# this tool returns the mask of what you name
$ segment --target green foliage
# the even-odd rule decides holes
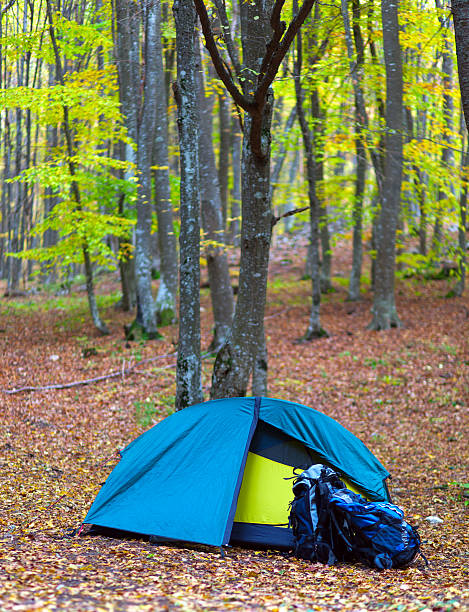
[[[35,157],[36,162],[11,180],[37,187],[44,198],[54,196],[56,203],[52,212],[37,219],[30,236],[39,238],[48,230],[55,231],[59,241],[55,246],[43,248],[40,240],[35,242],[36,246],[11,255],[39,261],[46,265],[67,266],[71,263],[82,263],[85,248],[93,262],[102,267],[113,268],[116,263],[116,256],[105,239],[111,235],[129,239],[134,220],[118,214],[118,201],[122,196],[131,202],[135,196],[136,182],[118,177],[132,170],[129,163],[121,162],[110,154],[113,143],[120,141],[128,142],[120,111],[116,68],[108,61],[103,69],[97,68],[85,57],[108,53],[113,47],[110,5],[106,3],[98,16],[90,12],[82,24],[58,14],[54,16],[54,27],[62,63],[70,68],[64,75],[64,83],[45,84],[48,79],[42,79],[42,86],[0,88],[0,106],[6,108],[19,108],[31,113],[32,118],[41,126],[55,127],[64,135],[64,112],[68,113],[68,121],[71,131],[73,154],[71,158],[63,136],[60,144],[42,156],[40,147]],[[6,57],[11,60],[26,53],[34,53],[37,59],[53,65],[55,61],[47,23],[43,23],[43,29],[33,34],[7,35],[2,40]],[[128,256],[132,250],[128,245],[124,245],[125,253],[118,253],[117,257]],[[77,202],[77,190],[81,198]]]

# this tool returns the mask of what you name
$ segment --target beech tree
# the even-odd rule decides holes
[[[176,396],[175,405],[178,410],[201,401],[203,397],[201,379],[200,330],[200,213],[199,180],[197,91],[195,73],[196,67],[195,46],[197,42],[195,26],[196,16],[193,4],[184,0],[175,0],[173,7],[176,29],[177,51],[177,81],[174,91],[177,104],[181,174],[180,193],[180,216],[181,224],[179,240],[180,250],[180,271],[179,288],[180,294],[178,351],[176,377]]]
[[[400,326],[395,303],[395,255],[397,222],[399,214],[403,159],[403,84],[401,50],[399,41],[398,0],[389,0],[381,4],[383,32],[383,45],[386,75],[386,126],[384,175],[377,224],[377,245],[372,313],[373,317],[370,328],[378,330]]]
[[[196,74],[199,133],[198,143],[199,151],[199,175],[200,181],[201,215],[204,234],[205,249],[213,315],[214,319],[214,334],[209,350],[216,351],[222,346],[231,327],[234,307],[233,291],[231,286],[227,256],[224,248],[225,238],[223,215],[222,191],[215,161],[215,154],[213,148],[212,120],[214,107],[215,96],[214,92],[206,92],[204,74],[199,44],[197,44],[197,52],[196,57],[197,63]],[[225,143],[221,142],[220,149],[224,146],[229,151]]]
[[[194,0],[201,23],[206,45],[218,74],[236,104],[245,111],[243,121],[241,253],[238,297],[231,331],[225,343],[217,355],[213,370],[211,398],[245,395],[256,355],[261,352],[264,344],[263,321],[266,295],[267,273],[273,216],[271,211],[270,188],[270,157],[271,119],[274,100],[271,85],[294,37],[312,8],[315,0],[306,0],[288,27],[280,18],[284,0],[241,2],[239,7],[241,30],[242,62],[232,39],[224,4],[218,0],[216,4],[222,34],[231,62],[231,69],[227,69],[216,43],[204,0]]]
[[[451,4],[453,16],[455,36],[460,90],[463,110],[467,128],[469,132],[469,0],[452,0]]]
[[[469,131],[469,0],[452,0],[452,9],[454,24],[458,70],[461,98],[466,127],[466,138]],[[466,253],[467,245],[466,241],[467,221],[467,186],[469,167],[469,144],[466,144],[466,149],[463,154],[461,166],[463,173],[463,185],[461,190],[459,206],[460,211],[458,228],[459,256],[459,280],[454,290],[456,295],[462,295],[465,288],[466,268]]]
[[[312,303],[308,327],[303,339],[310,340],[328,335],[327,331],[321,326],[320,319],[321,284],[321,266],[319,252],[321,206],[317,193],[317,181],[323,169],[317,167],[323,164],[318,159],[315,142],[315,129],[311,130],[309,124],[305,110],[305,93],[301,81],[303,58],[303,39],[300,31],[297,36],[296,55],[294,66],[294,73],[296,97],[296,108],[301,129],[305,153],[306,169],[310,214],[310,265],[312,285]],[[314,87],[311,96],[311,113],[314,119],[318,119],[319,112],[317,91]],[[313,71],[318,58],[318,51],[309,48],[309,58]],[[327,44],[327,36],[321,46],[323,51]],[[309,46],[313,47],[313,40],[308,39]],[[314,20],[317,26],[317,15]],[[312,28],[316,27],[313,23]]]

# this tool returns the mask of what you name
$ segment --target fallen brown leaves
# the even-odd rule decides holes
[[[378,333],[368,331],[370,296],[355,304],[345,302],[343,289],[327,296],[322,307],[323,323],[332,336],[304,344],[293,343],[306,329],[309,312],[310,282],[299,282],[299,259],[280,244],[274,253],[266,323],[269,351],[270,395],[307,403],[339,420],[371,448],[392,474],[391,493],[412,523],[418,524],[430,568],[420,563],[408,570],[376,572],[358,565],[320,566],[269,552],[229,549],[224,559],[216,549],[155,547],[147,542],[96,537],[63,538],[67,528],[78,526],[116,460],[116,451],[169,411],[174,391],[173,350],[177,328],[164,328],[165,341],[125,346],[121,327],[130,317],[113,310],[108,312],[112,335],[101,339],[94,334],[84,310],[15,311],[10,302],[2,302],[0,389],[61,384],[121,371],[122,375],[86,386],[0,396],[0,610],[224,610],[363,610],[448,611],[469,609],[469,545],[467,508],[460,483],[467,483],[469,382],[467,298],[442,299],[447,285],[407,281],[398,285],[397,304],[405,328]],[[204,291],[203,342],[206,347],[210,340],[209,299]],[[346,274],[346,259],[335,258],[335,275]],[[211,362],[204,360],[204,386],[209,387]],[[438,515],[444,522],[433,526],[424,520],[429,515]],[[146,377],[129,370],[138,362]],[[149,413],[138,412],[137,405],[149,406]],[[83,344],[97,351],[83,351]],[[158,355],[161,359],[143,364]]]

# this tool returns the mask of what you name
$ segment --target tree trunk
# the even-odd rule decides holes
[[[355,139],[356,157],[356,173],[355,190],[353,208],[353,245],[352,266],[351,270],[348,294],[348,299],[352,301],[356,301],[360,299],[360,283],[362,268],[362,254],[363,204],[367,163],[366,160],[366,150],[360,133],[357,125],[357,131]]]
[[[441,161],[445,176],[451,176],[455,170],[452,168],[454,159],[453,148],[453,140],[452,135],[454,127],[453,122],[454,109],[453,94],[453,36],[449,21],[441,13],[442,9],[441,0],[435,0],[437,10],[444,41],[443,48],[441,53],[442,61],[443,113],[443,138],[446,146],[443,146]],[[450,180],[439,184],[435,209],[435,219],[433,236],[432,241],[432,247],[436,254],[441,252],[443,234],[442,219],[444,212],[445,204],[448,200],[448,192],[453,190],[452,181]]]
[[[309,249],[312,289],[312,304],[310,315],[309,324],[303,339],[307,341],[329,335],[321,325],[320,318],[321,286],[321,280],[319,250],[319,231],[320,205],[317,197],[316,188],[317,172],[314,145],[314,134],[312,134],[307,121],[304,108],[304,92],[301,84],[302,56],[302,41],[301,32],[297,36],[297,54],[294,66],[294,75],[296,98],[297,113],[301,129],[306,160],[306,169],[308,185],[308,193],[310,212],[310,240]]]
[[[319,234],[322,258],[320,264],[320,288],[321,292],[326,293],[332,290],[331,279],[331,250],[328,223],[328,219],[327,206],[323,203],[322,192],[322,186],[324,179],[324,117],[321,109],[318,89],[314,88],[311,94],[311,112],[313,120],[313,128],[312,141],[313,155],[315,170],[315,187],[317,202],[319,207],[318,214]],[[316,22],[320,18],[315,15]]]
[[[454,25],[460,90],[461,92],[461,99],[465,120],[467,130],[469,131],[469,0],[452,0],[452,9]],[[465,232],[467,224],[467,184],[460,198],[460,223],[459,236],[460,246],[466,242]],[[462,258],[464,278],[465,278],[465,250]],[[461,289],[462,292],[464,284]]]
[[[203,400],[201,377],[200,336],[200,247],[198,159],[198,132],[194,46],[196,42],[195,28],[196,16],[192,3],[181,0],[175,0],[173,6],[176,27],[178,80],[175,93],[178,107],[178,119],[181,173],[180,194],[180,289],[179,336],[176,378],[176,409],[178,410]]]
[[[198,145],[200,190],[202,221],[204,232],[204,239],[209,243],[205,249],[214,321],[214,335],[208,351],[218,351],[226,339],[231,327],[234,308],[233,290],[231,286],[227,256],[224,247],[224,226],[222,205],[219,182],[213,149],[212,130],[212,119],[214,103],[214,93],[206,95],[200,55],[200,47],[198,46],[196,75],[198,103],[199,133]]]
[[[282,130],[281,126],[279,126],[279,132],[283,134],[283,139],[280,145],[273,167],[271,174],[271,188],[270,194],[271,200],[273,203],[273,198],[276,187],[279,180],[282,168],[287,155],[287,138],[293,126],[297,116],[296,107],[293,107]]]
[[[462,105],[467,128],[469,132],[469,0],[452,0],[451,4],[454,24],[458,70]]]
[[[395,241],[400,202],[400,192],[402,176],[403,154],[402,132],[403,128],[403,104],[402,100],[403,88],[401,53],[399,41],[398,6],[396,0],[382,3],[383,43],[386,74],[386,151],[384,181],[381,196],[381,207],[377,224],[377,250],[376,254],[374,296],[372,310],[373,319],[369,327],[376,330],[388,329],[400,325],[395,304],[394,285],[395,255]]]
[[[242,207],[241,252],[238,295],[232,329],[227,341],[218,354],[214,366],[211,393],[212,399],[234,396],[244,396],[247,390],[249,379],[259,347],[262,343],[263,323],[271,231],[270,188],[270,154],[259,160],[253,153],[250,145],[252,120],[250,116],[245,116],[244,123],[242,167]],[[269,139],[272,103],[272,99],[264,109],[263,133]],[[269,143],[264,146],[270,153]]]
[[[8,249],[8,245],[10,233],[10,212],[12,185],[9,181],[11,174],[12,147],[9,116],[9,112],[7,108],[4,112],[3,141],[3,166],[1,196],[1,216],[0,256],[1,254],[0,264],[1,278],[8,278],[9,260],[4,256]]]
[[[22,249],[20,226],[21,226],[21,219],[25,205],[26,186],[23,182],[17,181],[14,188],[15,197],[15,201],[11,223],[9,251],[13,253],[19,253]],[[15,112],[16,133],[15,152],[15,175],[19,176],[23,169],[24,126],[23,110],[18,107]],[[7,287],[7,291],[11,292],[18,289],[21,275],[22,259],[15,257],[9,257],[9,270]],[[26,86],[25,77],[25,55],[22,53],[16,63],[16,70],[17,86],[22,87]],[[26,34],[27,30],[26,22],[28,11],[28,5],[25,0],[23,8],[23,34]],[[18,8],[18,25],[17,23],[18,35],[20,28],[20,17]]]
[[[218,95],[219,109],[219,145],[218,168],[218,179],[220,195],[223,225],[223,230],[226,230],[228,213],[228,188],[229,166],[229,160],[231,129],[230,102],[226,91]]]
[[[58,197],[51,187],[46,187],[44,195],[44,217],[47,218],[52,212],[58,201]],[[58,145],[58,131],[57,126],[52,126],[48,125],[46,129],[46,146],[48,152],[53,151]],[[56,278],[56,268],[47,262],[41,266],[42,268],[41,276],[42,282],[46,283],[54,282]],[[58,236],[56,230],[48,229],[44,232],[43,239],[43,243],[44,247],[48,248],[56,245]],[[55,66],[49,64],[49,87],[51,87],[56,83],[55,70]]]
[[[353,208],[353,244],[352,265],[349,284],[348,299],[352,301],[360,300],[360,282],[362,267],[362,236],[363,202],[365,185],[366,165],[366,153],[364,131],[367,126],[365,105],[361,85],[363,79],[364,45],[359,22],[360,16],[360,5],[358,0],[353,1],[353,37],[356,56],[355,62],[352,41],[352,35],[346,0],[342,0],[341,7],[347,46],[350,70],[354,84],[355,132],[356,170],[355,193]]]
[[[300,146],[299,142],[296,146],[291,160],[288,177],[288,185],[292,191],[297,179],[300,157]],[[294,192],[290,191],[285,208],[284,212],[295,209],[295,197]],[[285,231],[289,232],[292,231],[294,216],[290,214],[283,219]]]
[[[110,334],[106,324],[102,321],[98,310],[94,286],[93,270],[89,252],[88,240],[84,236],[82,239],[82,248],[85,270],[87,294],[90,312],[94,325],[101,334],[105,335]],[[69,110],[67,105],[62,106],[63,116],[63,124],[66,147],[68,155],[68,165],[71,178],[72,176],[71,188],[72,196],[75,201],[77,210],[80,211],[82,207],[80,190],[79,185],[75,178],[76,174],[74,158],[75,154],[75,150],[69,117]],[[57,78],[61,85],[64,86],[64,75],[54,28],[52,8],[50,0],[46,0],[47,11],[47,15],[49,23],[49,31],[55,58],[56,70]]]
[[[231,203],[230,220],[227,224],[228,228],[228,243],[234,246],[239,246],[240,238],[240,219],[241,189],[241,161],[242,139],[240,132],[239,118],[233,114],[231,124],[231,137],[232,159],[233,185],[231,195]]]
[[[141,317],[137,317],[136,323],[141,325],[143,333],[149,338],[155,338],[160,337],[157,328],[155,307],[152,291],[152,228],[152,214],[151,171],[156,122],[156,106],[155,102],[158,91],[158,85],[155,58],[158,40],[156,27],[160,2],[142,3],[143,10],[145,38],[144,57],[145,66],[143,100],[138,128],[137,149],[138,186],[137,191],[137,216],[135,250],[135,271],[138,303]]]
[[[161,40],[161,17],[160,4],[158,0],[157,5],[156,34],[156,43],[154,60],[158,92],[155,99],[156,111],[155,138],[153,156],[155,195],[155,201],[158,224],[158,242],[160,258],[160,276],[159,287],[155,303],[157,323],[162,326],[168,325],[176,319],[176,299],[178,280],[178,261],[176,239],[174,229],[169,176],[167,108],[166,89],[161,85],[164,81],[163,55]]]
[[[140,45],[139,41],[140,17],[135,3],[130,0],[115,0],[114,10],[115,28],[115,38],[114,47],[118,72],[119,88],[119,96],[122,112],[129,137],[133,140],[134,146],[129,143],[123,144],[124,151],[120,151],[121,159],[134,164],[137,162],[136,151],[138,132],[138,113],[140,96],[135,93],[140,91]],[[120,260],[119,265],[122,289],[122,306],[125,311],[133,310],[137,302],[137,294],[135,272],[135,258],[133,255],[125,260]],[[122,193],[119,206],[121,214],[130,206]],[[125,179],[134,179],[133,171],[127,169]]]
[[[273,219],[270,200],[270,147],[273,94],[271,85],[295,35],[311,10],[314,0],[306,0],[288,28],[280,19],[283,2],[279,0],[244,2],[240,4],[241,37],[243,64],[242,69],[234,51],[229,28],[224,28],[223,33],[234,71],[242,84],[242,91],[238,88],[218,51],[205,4],[202,0],[194,0],[197,8],[207,46],[218,74],[237,104],[246,111],[244,118],[242,170],[242,209],[241,254],[238,298],[230,336],[218,354],[214,365],[211,394],[212,398],[245,395],[254,360],[261,343],[266,292],[269,252]]]
[[[458,257],[459,261],[458,270],[459,278],[453,289],[452,293],[457,296],[462,296],[465,290],[466,268],[467,263],[466,261],[467,243],[466,239],[467,223],[468,182],[469,162],[469,142],[465,151],[462,156],[461,165],[461,169],[463,177],[463,181],[460,194],[459,203],[458,245],[459,249]]]
[[[238,297],[231,332],[226,342],[217,355],[213,370],[211,399],[233,396],[245,396],[255,359],[263,342],[262,338],[272,220],[270,193],[270,153],[273,92],[269,89],[265,94],[260,115],[245,114],[244,119],[242,159],[241,165],[242,179],[242,207],[241,250]],[[244,67],[248,76],[244,82],[244,94],[254,93],[257,85],[256,77],[271,35],[270,18],[273,2],[257,2],[250,3],[240,3],[241,34]],[[259,141],[257,136],[260,130]]]

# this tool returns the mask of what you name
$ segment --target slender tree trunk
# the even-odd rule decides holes
[[[310,211],[310,250],[312,293],[312,305],[310,315],[309,324],[303,339],[307,341],[329,335],[321,325],[320,318],[321,284],[319,249],[319,231],[320,205],[317,197],[316,186],[317,172],[313,141],[314,136],[311,132],[305,115],[304,104],[304,94],[300,79],[302,67],[302,37],[300,32],[297,36],[297,54],[294,66],[294,76],[296,96],[297,113],[301,129],[306,160],[306,169],[308,185],[308,192]]]
[[[140,23],[140,16],[136,3],[131,0],[115,0],[114,7],[115,36],[114,49],[118,71],[120,104],[128,134],[133,142],[123,145],[124,150],[120,151],[121,159],[136,165],[137,160],[136,151],[138,132],[138,111],[141,97],[140,92],[141,81],[140,74],[140,45],[139,41]],[[122,306],[125,311],[133,310],[137,302],[137,294],[135,272],[135,259],[133,255],[123,260],[120,260],[119,265],[122,289]],[[124,194],[122,193],[119,206],[121,215],[129,207]],[[125,179],[134,179],[134,170],[126,170]]]
[[[135,269],[137,292],[138,311],[136,321],[142,328],[143,333],[149,338],[155,338],[160,337],[157,328],[155,307],[152,291],[152,240],[152,213],[151,170],[156,123],[156,106],[155,102],[158,90],[158,85],[155,58],[158,41],[156,27],[158,16],[159,2],[145,4],[143,10],[145,39],[144,54],[145,67],[143,97],[143,103],[140,113],[137,142],[137,165],[138,173],[136,238],[135,245]]]
[[[331,279],[331,249],[328,222],[328,215],[327,208],[323,201],[322,192],[324,177],[324,116],[321,108],[318,89],[314,88],[311,94],[311,112],[313,120],[313,131],[312,135],[313,157],[315,161],[315,190],[319,209],[318,213],[319,235],[321,247],[320,280],[320,286],[321,292],[326,293],[332,290]],[[317,13],[315,19],[316,23],[320,18]],[[316,14],[319,5],[316,5]]]
[[[235,114],[232,118],[231,127],[232,168],[233,176],[233,185],[231,195],[231,220],[228,224],[228,243],[234,246],[239,246],[240,230],[240,225],[241,185],[241,161],[242,139],[240,132],[239,118]]]
[[[452,0],[451,4],[454,24],[458,70],[462,105],[467,129],[469,130],[469,0]]]
[[[359,22],[360,16],[360,5],[358,0],[353,1],[353,27],[351,32],[348,10],[346,1],[342,0],[341,7],[344,25],[350,69],[354,85],[355,120],[356,177],[353,210],[353,245],[352,266],[349,284],[348,299],[353,301],[360,300],[360,282],[362,267],[362,239],[363,205],[366,169],[366,155],[364,131],[367,125],[365,104],[361,86],[363,79],[364,45]],[[355,62],[353,45],[357,56]],[[352,44],[352,30],[354,44]]]
[[[466,149],[462,156],[461,163],[461,169],[463,180],[459,200],[458,247],[459,252],[458,257],[459,262],[458,271],[459,278],[453,289],[452,293],[459,297],[463,295],[465,288],[466,273],[467,259],[466,255],[467,251],[467,242],[466,238],[467,226],[468,181],[469,167],[469,141],[466,145]]]
[[[6,249],[2,249],[2,253],[9,249],[10,233],[10,216],[12,193],[12,184],[8,181],[11,177],[12,145],[9,116],[9,112],[7,108],[4,112],[3,151],[4,158],[3,163],[2,190],[1,196],[2,206],[2,235],[5,235],[5,238],[0,238],[2,244],[6,244]],[[9,274],[9,258],[2,259],[2,278],[8,278]]]
[[[441,53],[442,61],[442,65],[441,69],[443,74],[442,84],[443,88],[443,137],[446,142],[446,146],[443,146],[441,161],[445,176],[452,176],[454,169],[452,168],[454,157],[452,143],[453,139],[452,134],[454,128],[453,77],[453,39],[452,30],[450,26],[449,17],[445,18],[442,14],[442,5],[440,0],[435,0],[437,10],[444,41],[443,48]],[[445,205],[448,199],[448,191],[452,191],[452,181],[446,181],[438,187],[436,206],[434,229],[432,241],[432,248],[436,253],[441,252],[443,234],[442,221]]]
[[[229,159],[231,132],[230,100],[226,91],[218,95],[219,109],[219,133],[220,137],[218,163],[218,177],[221,205],[222,209],[223,229],[225,230],[227,226],[228,208],[228,188],[229,166]]]
[[[291,160],[288,177],[288,183],[291,190],[296,182],[298,173],[300,158],[300,146],[299,142],[295,149]],[[290,192],[283,212],[287,212],[289,210],[293,210],[295,206],[295,197],[294,193]],[[288,232],[292,231],[293,225],[293,215],[289,215],[291,216],[287,216],[283,219],[285,230]]]
[[[54,190],[50,187],[46,187],[44,195],[44,217],[46,218],[51,215],[58,202],[58,198]],[[57,126],[49,125],[46,129],[46,144],[48,152],[55,150],[58,145],[58,130]],[[56,269],[47,262],[42,268],[42,272],[41,277],[46,284],[55,281],[56,277]],[[56,230],[48,229],[44,232],[43,239],[43,245],[47,248],[54,246],[57,242],[58,234]],[[49,75],[48,86],[53,87],[57,80],[55,73],[55,65],[48,65]]]
[[[90,312],[94,325],[101,334],[105,335],[109,334],[109,330],[99,315],[94,287],[93,270],[89,252],[89,246],[86,237],[82,237],[82,248],[85,271],[87,295]],[[63,125],[66,145],[68,156],[68,165],[70,174],[72,178],[71,187],[72,196],[75,202],[77,210],[81,211],[81,196],[78,183],[75,178],[76,172],[74,158],[75,154],[75,150],[69,117],[69,110],[67,105],[62,106],[63,114]],[[46,0],[47,6],[47,13],[49,24],[49,31],[55,59],[57,79],[62,86],[64,85],[64,75],[58,46],[55,34],[52,9],[50,0]]]
[[[398,7],[397,0],[391,0],[382,3],[383,43],[386,74],[386,148],[385,171],[377,229],[377,246],[374,294],[372,312],[373,318],[369,328],[379,330],[400,326],[395,304],[394,283],[396,230],[400,205],[400,192],[402,176],[403,154],[402,134],[403,130],[403,87],[401,53],[399,41]]]
[[[126,246],[130,239],[118,237],[119,252],[126,256],[119,258],[119,269],[122,295],[121,300],[121,307],[124,312],[128,312],[133,311],[137,304],[136,284],[135,275],[135,264],[133,256],[127,253],[128,247]],[[119,215],[124,216],[126,208],[126,195],[121,192],[118,203],[118,209]],[[126,147],[124,142],[118,142],[118,155],[122,161],[126,161]],[[125,176],[124,171],[121,171],[121,179]],[[135,242],[132,237],[131,242]]]
[[[200,231],[199,218],[200,212],[198,170],[199,163],[197,146],[198,136],[194,46],[196,42],[196,35],[195,31],[196,15],[193,5],[185,0],[174,0],[173,11],[176,25],[178,78],[176,90],[181,168],[180,203],[181,226],[179,239],[180,245],[180,290],[179,337],[176,379],[176,409],[179,410],[203,400],[201,378],[200,333]]]
[[[205,240],[209,243],[205,250],[208,272],[214,321],[214,335],[209,350],[214,351],[219,350],[226,339],[231,327],[234,308],[233,290],[231,286],[227,256],[224,247],[224,228],[222,204],[219,182],[213,148],[212,131],[212,119],[214,103],[214,94],[206,95],[199,48],[198,45],[196,78],[197,86],[199,129],[199,137],[198,144],[200,189],[202,221]]]
[[[271,174],[271,191],[270,195],[272,203],[275,190],[280,178],[280,174],[287,155],[287,138],[293,126],[297,116],[296,106],[291,110],[283,129],[279,127],[279,131],[283,134],[283,139],[281,143],[273,165],[273,168]]]
[[[21,214],[24,203],[23,201],[24,185],[17,181],[14,186],[13,192],[15,195],[14,204],[10,222],[9,245],[9,250],[12,254],[21,252],[20,237],[20,226]],[[15,166],[15,176],[18,176],[22,170],[22,150],[23,142],[22,119],[22,110],[17,108],[15,113],[16,117]],[[9,257],[9,269],[7,287],[8,294],[18,289],[21,275],[21,259],[14,257]],[[19,82],[22,87],[22,80],[19,75]]]
[[[11,231],[10,236],[9,251],[13,253],[18,253],[22,250],[21,235],[21,219],[25,205],[26,185],[22,182],[17,181],[14,188],[15,197],[15,201],[11,223]],[[15,113],[16,132],[15,153],[15,176],[19,176],[23,169],[24,125],[24,117],[23,110],[18,107]],[[9,293],[18,289],[21,275],[22,259],[15,257],[9,257],[9,270],[7,288]],[[25,55],[21,54],[16,64],[17,87],[25,87]],[[22,34],[26,34],[27,30],[27,24],[28,4],[24,0],[23,7]],[[20,36],[20,15],[18,6],[17,21],[17,32]]]
[[[353,245],[352,266],[351,270],[348,294],[348,299],[352,301],[356,301],[360,299],[360,283],[362,268],[362,255],[363,251],[362,242],[363,216],[363,204],[367,163],[366,160],[366,152],[362,138],[357,129],[357,133],[355,138],[356,160],[356,171],[355,190],[353,208]]]
[[[155,100],[156,112],[155,138],[153,155],[154,161],[155,200],[158,224],[158,241],[160,257],[160,282],[155,305],[158,324],[163,326],[172,323],[176,317],[176,299],[178,280],[178,261],[176,239],[174,229],[169,176],[167,108],[166,90],[161,85],[164,81],[163,54],[161,42],[161,17],[160,4],[158,0],[157,5],[156,36],[156,45],[154,58],[156,77],[158,84],[158,93]]]

